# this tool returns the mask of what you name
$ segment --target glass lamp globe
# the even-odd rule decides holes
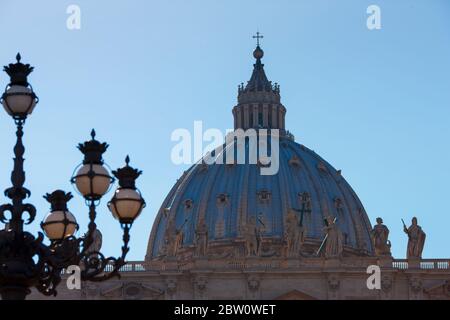
[[[28,77],[34,68],[28,64],[23,64],[21,61],[21,56],[19,52],[16,56],[17,62],[9,64],[8,66],[4,66],[4,71],[10,76],[10,82],[7,87],[0,100],[7,113],[12,116],[16,120],[24,120],[33,110],[38,101],[38,99],[28,82]]]
[[[85,164],[79,169],[74,178],[75,185],[80,193],[86,198],[99,198],[105,194],[108,190],[110,186],[111,182],[111,178],[106,168],[99,164]]]
[[[78,228],[78,225],[75,218],[73,214],[68,211],[62,210],[57,210],[51,212],[47,215],[42,223],[42,228],[49,239],[53,241],[58,240],[62,240],[75,234]]]
[[[140,193],[135,189],[129,188],[118,188],[115,192],[114,196],[108,204],[109,209],[115,218],[121,222],[126,223],[131,223],[138,217],[142,210],[145,206],[145,202],[142,197]]]
[[[19,85],[11,85],[5,92],[3,96],[2,104],[7,113],[11,116],[16,117],[25,117],[31,114],[37,102],[36,96],[34,94],[31,88]]]

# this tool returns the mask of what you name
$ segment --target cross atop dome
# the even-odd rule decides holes
[[[260,47],[260,39],[264,38],[264,36],[259,33],[261,32],[257,31],[256,33],[257,34],[252,37],[255,39],[257,39],[257,46],[253,53],[254,58],[257,59],[257,63],[261,64],[260,61],[260,59],[264,56],[264,52]]]
[[[260,44],[259,40],[265,37],[263,35],[262,36],[258,30],[256,34],[256,35],[253,36],[254,40],[256,37],[257,41],[257,44],[258,48]]]

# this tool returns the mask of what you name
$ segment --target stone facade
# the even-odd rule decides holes
[[[335,260],[328,260],[323,258],[289,259],[246,258],[233,260],[213,259],[195,259],[187,263],[179,261],[133,262],[123,268],[121,279],[113,279],[103,283],[83,283],[81,290],[68,290],[63,281],[59,288],[58,299],[86,299],[93,300],[142,299],[146,300],[173,299],[227,299],[231,300],[240,299],[256,300],[263,299],[304,300],[327,299],[336,300],[359,299],[384,300],[407,299],[439,299],[450,300],[450,260],[421,260],[418,265],[409,265],[407,260],[400,260],[369,258],[346,258]],[[370,290],[367,286],[367,268],[370,264],[380,266],[380,288]],[[47,299],[38,293],[33,293],[28,299]]]

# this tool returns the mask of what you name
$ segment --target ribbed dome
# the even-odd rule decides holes
[[[184,173],[166,197],[156,217],[149,240],[146,259],[150,260],[173,256],[179,259],[189,259],[196,255],[196,234],[201,229],[204,235],[207,231],[208,244],[205,255],[210,258],[219,257],[245,256],[245,243],[244,234],[248,220],[255,222],[260,233],[262,243],[259,255],[263,257],[280,256],[285,246],[284,236],[293,211],[298,215],[303,211],[303,225],[306,229],[306,238],[300,254],[306,256],[315,254],[324,237],[324,219],[329,216],[336,217],[336,223],[343,235],[344,243],[344,255],[365,255],[373,253],[370,237],[371,225],[363,206],[356,194],[339,172],[313,151],[295,142],[293,137],[284,128],[284,118],[286,110],[279,101],[279,86],[273,87],[266,77],[260,59],[263,55],[257,55],[252,76],[246,87],[239,86],[238,105],[233,108],[235,129],[263,128],[279,132],[279,171],[273,175],[261,175],[261,164],[240,164],[206,164],[201,160]],[[235,141],[223,146],[225,151],[235,147]],[[214,157],[220,157],[222,148],[212,153]],[[177,249],[173,250],[174,241]],[[168,250],[168,242],[172,249]]]
[[[183,244],[179,255],[190,255],[194,246],[195,230],[200,216],[204,216],[207,227],[210,247],[214,247],[214,243],[223,250],[229,246],[240,245],[235,240],[240,238],[243,226],[249,217],[254,216],[263,223],[262,236],[271,242],[276,250],[277,243],[281,246],[288,210],[302,208],[302,194],[309,194],[311,212],[304,215],[304,225],[306,229],[307,242],[310,246],[310,253],[315,252],[323,238],[324,218],[329,215],[337,218],[337,224],[344,235],[346,252],[350,254],[372,253],[370,238],[370,222],[362,205],[356,194],[340,173],[313,151],[287,138],[281,138],[280,143],[280,158],[278,175],[260,175],[260,166],[253,164],[232,165],[222,164],[207,165],[199,163],[187,170],[174,186],[165,200],[158,214],[150,237],[146,259],[152,259],[161,255],[164,242],[165,231],[170,217],[175,217],[176,230],[183,229]],[[243,251],[237,248],[234,252]]]

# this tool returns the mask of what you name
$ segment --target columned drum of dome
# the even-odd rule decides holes
[[[285,128],[286,109],[281,103],[279,85],[268,81],[261,60],[265,53],[258,45],[252,54],[256,60],[251,77],[245,86],[241,84],[238,90],[238,103],[233,109],[235,130],[259,129],[278,130],[279,140],[279,171],[273,175],[260,175],[261,163],[229,164],[222,162],[209,165],[202,160],[186,171],[168,194],[158,213],[149,239],[146,260],[174,259],[185,260],[201,256],[208,259],[249,256],[247,236],[250,228],[258,231],[258,250],[249,254],[261,257],[282,257],[286,251],[286,234],[292,226],[292,217],[299,217],[295,221],[300,221],[305,235],[298,257],[311,257],[321,254],[318,250],[324,238],[325,219],[330,216],[336,219],[336,224],[342,235],[343,247],[343,256],[372,256],[373,252],[370,235],[371,227],[368,217],[360,200],[349,184],[337,170],[313,151],[294,141],[294,137]],[[214,157],[222,156],[220,151],[235,147],[234,140],[212,153]],[[199,251],[200,242],[203,249]]]
[[[242,84],[238,87],[238,105],[233,108],[234,124],[234,129],[243,128],[241,129],[258,128],[266,128],[279,129],[284,131],[285,127],[285,119],[286,109],[280,102],[280,88],[277,83],[273,84],[268,79],[264,70],[264,64],[260,61],[264,55],[263,50],[258,45],[253,54],[256,61],[252,75],[246,86]]]

